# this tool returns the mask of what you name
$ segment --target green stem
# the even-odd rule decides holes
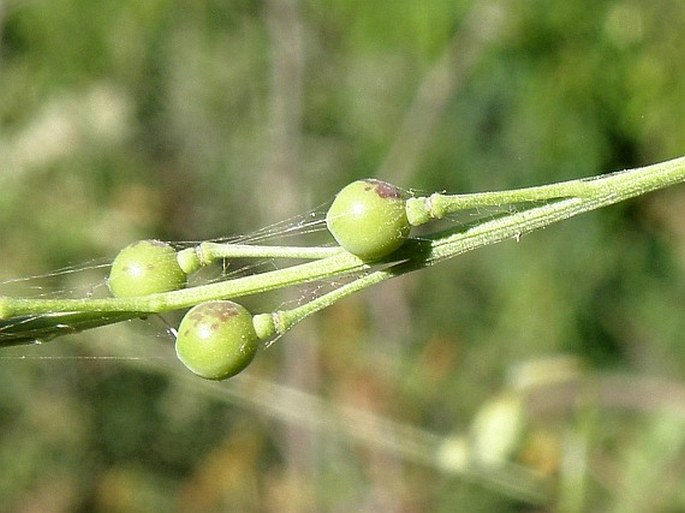
[[[320,247],[276,246],[206,242],[180,251],[177,257],[179,264],[186,274],[190,274],[207,265],[225,258],[278,258],[301,259],[320,259],[340,254],[343,250],[339,247]]]
[[[15,317],[9,320],[0,320],[0,347],[24,344],[34,344],[46,342],[58,336],[75,333],[89,329],[116,323],[140,317],[139,313],[127,312],[101,312],[96,315],[91,312],[68,312],[66,313],[58,313]]]
[[[255,315],[253,320],[259,339],[266,340],[281,336],[300,322],[309,316],[333,304],[339,300],[374,284],[379,283],[396,275],[392,266],[388,269],[376,271],[359,277],[347,284],[338,287],[332,291],[315,298],[297,307],[287,310],[279,310],[274,312]]]
[[[32,315],[63,312],[128,312],[140,316],[187,308],[199,303],[211,300],[233,298],[265,292],[271,290],[368,269],[369,265],[358,258],[346,252],[342,252],[328,258],[263,273],[185,289],[136,297],[92,299],[40,299],[0,297],[0,319],[8,319],[15,316]]]
[[[650,166],[593,177],[539,186],[502,191],[449,195],[435,193],[430,196],[407,199],[406,209],[410,223],[416,227],[433,219],[440,219],[450,214],[464,210],[486,207],[550,201],[568,198],[582,198],[591,199],[608,191],[616,193],[619,197],[619,201],[682,181],[683,157]]]
[[[344,251],[338,246],[324,247],[274,246],[224,243],[203,242],[198,247],[201,254],[205,261],[213,261],[224,258],[280,258],[303,259],[321,259],[339,254]]]

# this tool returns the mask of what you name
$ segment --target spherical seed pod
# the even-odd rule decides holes
[[[252,361],[258,348],[259,340],[252,322],[252,316],[242,305],[229,301],[210,301],[196,306],[187,312],[180,323],[175,347],[178,358],[187,368],[200,377],[212,380],[223,380],[239,373]]]
[[[407,218],[404,200],[398,188],[386,182],[374,179],[364,179],[349,184],[338,193],[327,213],[326,218],[327,227],[338,243],[346,250],[364,260],[375,260],[390,254],[401,246],[408,236],[411,227]]]
[[[176,256],[176,252],[169,244],[156,240],[143,240],[131,244],[120,251],[112,263],[108,283],[111,293],[117,297],[124,297],[139,296],[176,290],[186,286],[186,275],[179,266]]]

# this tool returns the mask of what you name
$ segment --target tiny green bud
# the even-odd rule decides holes
[[[179,289],[186,285],[186,275],[178,264],[175,250],[167,243],[157,240],[143,240],[131,244],[120,251],[112,263],[108,280],[108,285],[113,295],[119,297],[141,296],[150,294],[166,292]]]
[[[407,218],[404,200],[398,188],[386,182],[374,179],[364,179],[349,184],[338,193],[327,213],[326,220],[327,226],[332,235],[344,249],[364,260],[374,260],[384,257],[399,248],[408,237],[411,227]]]

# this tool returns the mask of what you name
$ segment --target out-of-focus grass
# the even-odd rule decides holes
[[[492,1],[360,2],[218,2],[33,0],[0,2],[0,281],[110,257],[133,239],[149,237],[183,240],[246,233],[328,201],[339,187],[360,176],[376,176],[421,190],[471,191],[531,185],[649,163],[682,154],[685,128],[684,6],[677,2]],[[443,472],[433,455],[414,456],[443,437],[464,435],[479,411],[502,392],[521,390],[507,375],[516,364],[563,353],[578,359],[581,366],[558,367],[564,359],[545,360],[517,377],[536,376],[539,397],[556,398],[551,389],[564,376],[579,384],[556,409],[527,408],[523,429],[507,457],[555,480],[549,510],[664,511],[682,509],[682,407],[685,246],[684,192],[677,188],[608,209],[380,286],[321,313],[260,354],[245,380],[210,387],[182,375],[162,323],[129,323],[55,341],[46,346],[8,349],[0,357],[0,511],[455,511],[532,510],[491,479],[477,482]],[[364,411],[385,426],[412,427],[396,440],[339,414],[338,408]],[[602,395],[602,376],[618,371],[642,384],[627,400],[618,389]],[[57,278],[58,289],[103,287],[95,272]],[[3,285],[1,293],[34,294],[22,282]],[[661,379],[652,388],[637,380],[641,375]],[[275,394],[300,389],[305,395]]]

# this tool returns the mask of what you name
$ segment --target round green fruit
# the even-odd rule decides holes
[[[396,187],[386,182],[374,179],[364,179],[352,183],[343,188],[336,196],[327,213],[326,218],[327,227],[333,236],[344,249],[364,260],[375,260],[390,254],[401,246],[408,236],[411,227],[407,218],[405,203],[400,190]]]
[[[176,290],[186,286],[186,275],[179,266],[176,256],[176,252],[169,244],[156,240],[143,240],[131,244],[120,251],[112,263],[108,283],[111,293],[117,297],[126,297],[139,296]]]
[[[180,323],[175,347],[177,356],[187,368],[200,377],[212,380],[223,380],[241,372],[254,358],[259,344],[259,340],[252,322],[252,315],[242,306],[230,301],[210,301],[196,306],[187,312]]]

